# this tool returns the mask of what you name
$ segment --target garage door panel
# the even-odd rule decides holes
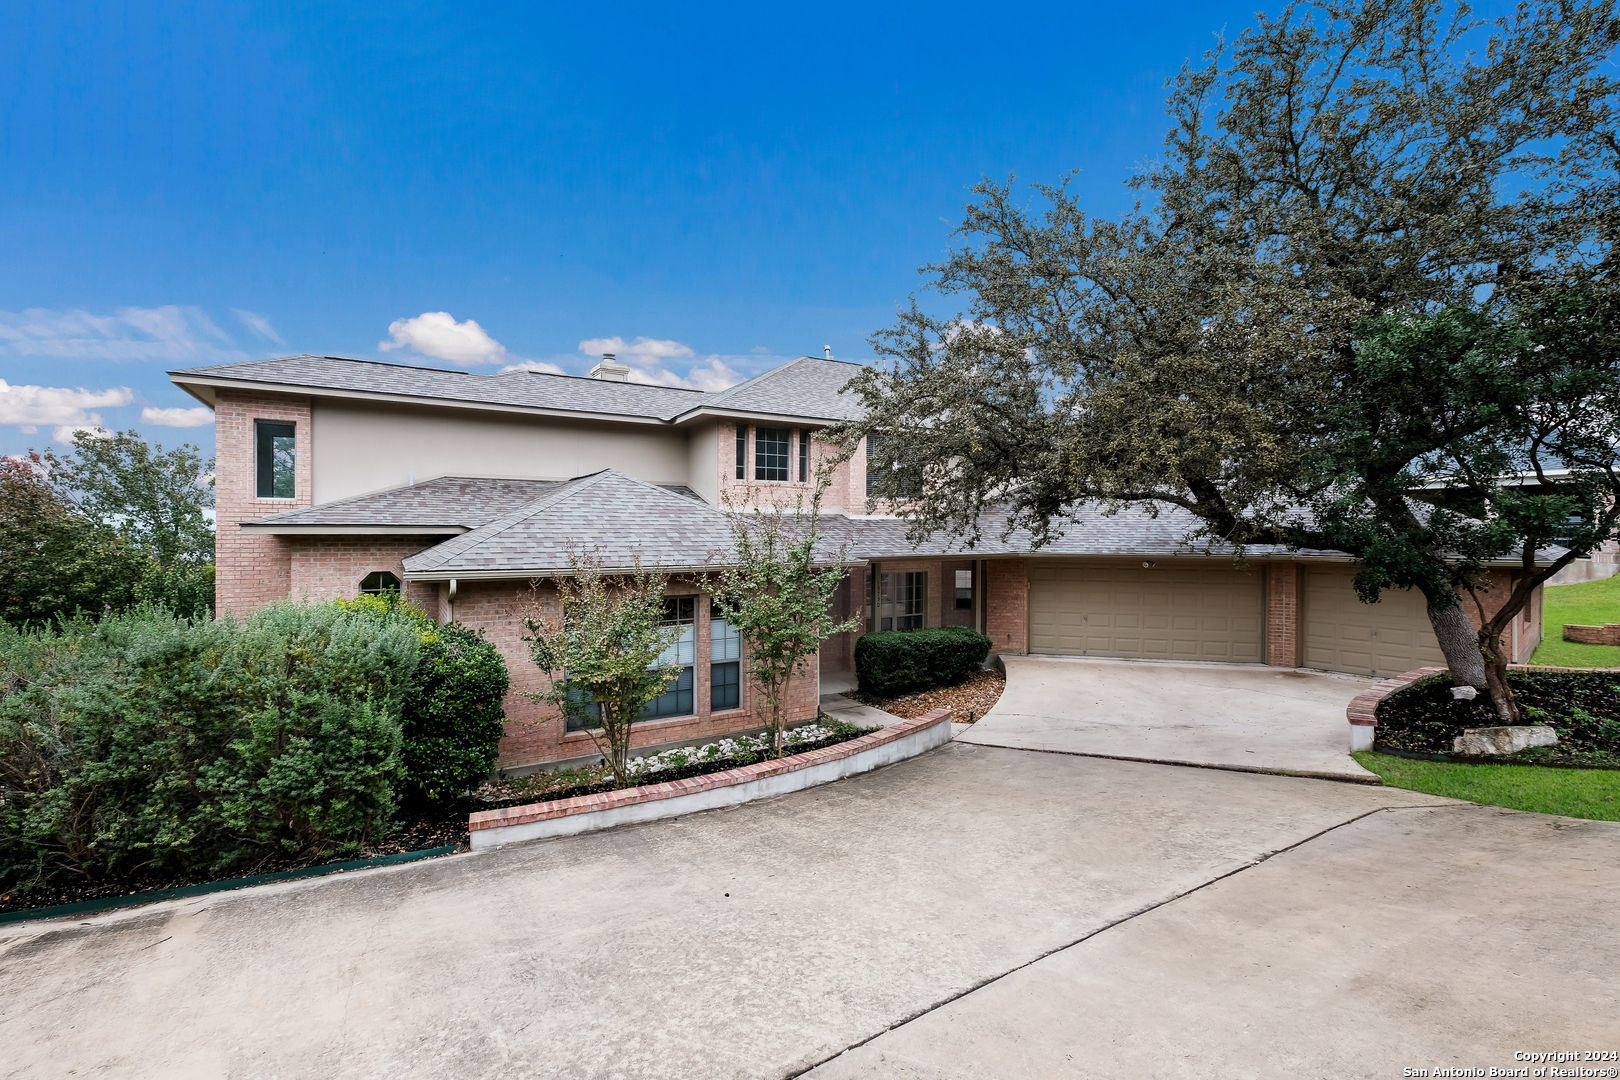
[[[1302,575],[1302,664],[1308,667],[1387,677],[1423,666],[1445,666],[1445,661],[1428,620],[1424,598],[1419,593],[1388,589],[1376,605],[1362,604],[1353,587],[1353,568],[1307,568]]]
[[[1038,653],[1167,659],[1259,661],[1261,655],[1262,597],[1259,575],[1228,569],[1171,568],[1155,569],[1103,565],[1039,564],[1030,567],[1031,649]]]

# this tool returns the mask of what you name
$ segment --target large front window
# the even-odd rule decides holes
[[[295,498],[296,431],[295,425],[288,423],[256,421],[256,466],[257,476],[256,493],[259,498]]]
[[[642,720],[687,715],[694,711],[695,615],[697,598],[692,596],[665,598],[663,626],[680,626],[680,636],[659,659],[660,666],[674,664],[680,668],[679,676],[665,691],[646,706],[637,718]]]
[[[767,481],[787,481],[789,477],[790,429],[758,428],[756,432],[755,441],[756,480]]]
[[[926,572],[881,573],[878,629],[882,631],[922,629],[925,625],[926,595]]]
[[[742,641],[735,628],[724,617],[723,609],[711,603],[710,629],[711,633],[710,657],[711,671],[710,707],[714,712],[741,707],[741,673]]]

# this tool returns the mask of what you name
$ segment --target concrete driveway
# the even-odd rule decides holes
[[[168,903],[99,918],[0,928],[0,1077],[506,1077],[741,1078],[798,1076],[951,1077],[1398,1076],[1405,1064],[1506,1063],[1516,1049],[1620,1046],[1620,825],[1508,813],[1370,786],[953,744],[920,758],[817,789],[725,811],[385,869]]]
[[[1354,676],[1235,664],[1190,664],[1085,658],[1003,657],[1008,680],[1001,700],[961,739],[985,745],[1376,783],[1378,779],[1349,757],[1346,705],[1373,680]]]

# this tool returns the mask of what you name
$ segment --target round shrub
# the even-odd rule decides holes
[[[493,770],[504,731],[503,700],[510,680],[505,663],[497,648],[482,636],[455,623],[422,631],[418,664],[412,688],[405,702],[403,767],[410,794],[430,800],[453,799],[478,783]]]
[[[992,644],[989,638],[965,626],[904,631],[882,631],[865,634],[856,641],[855,663],[860,692],[879,698],[890,697],[903,692],[959,683],[980,667],[988,655]]]

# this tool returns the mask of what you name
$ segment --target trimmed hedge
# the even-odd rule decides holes
[[[981,667],[991,648],[991,639],[969,628],[953,627],[905,631],[882,631],[865,634],[856,641],[855,662],[860,692],[876,697],[890,697],[906,691],[959,683]]]

